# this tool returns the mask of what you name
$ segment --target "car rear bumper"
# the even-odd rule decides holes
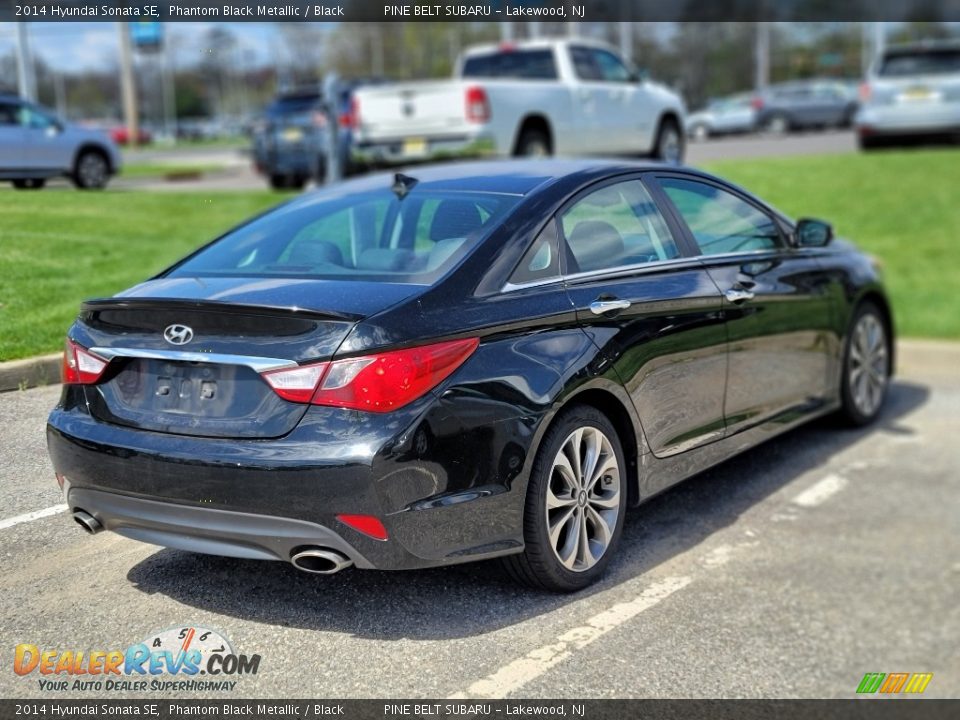
[[[859,134],[870,135],[890,134],[894,135],[948,133],[960,131],[960,103],[953,102],[908,105],[868,106],[861,109],[855,121]]]
[[[182,436],[113,425],[91,417],[76,387],[66,389],[63,403],[51,413],[47,429],[48,449],[55,471],[65,478],[66,499],[71,511],[84,510],[105,528],[144,542],[204,553],[287,561],[295,547],[316,546],[337,550],[362,568],[407,569],[453,564],[522,550],[523,483],[506,477],[499,481],[483,470],[508,451],[517,430],[507,421],[472,441],[463,440],[463,428],[430,396],[395,413],[359,418],[355,412],[313,406],[293,432],[273,440],[239,440]],[[338,515],[372,515],[381,520],[388,533],[388,540],[378,540],[339,521]],[[423,442],[430,450],[422,456]]]
[[[353,145],[351,155],[352,161],[359,164],[388,165],[411,163],[445,159],[492,156],[497,154],[497,147],[493,137],[485,133],[469,134],[443,135],[411,138],[358,139]]]

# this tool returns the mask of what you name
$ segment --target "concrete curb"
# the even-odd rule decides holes
[[[0,363],[0,392],[22,389],[44,385],[60,383],[60,368],[62,361],[62,353],[56,353],[26,359]]]

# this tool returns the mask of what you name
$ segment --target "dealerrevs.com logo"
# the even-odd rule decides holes
[[[217,631],[197,626],[168,628],[122,650],[81,650],[38,647],[33,644],[22,643],[15,647],[14,671],[17,675],[36,678],[42,692],[102,691],[135,692],[152,691],[234,691],[240,676],[257,674],[261,658],[259,654],[249,655],[235,653],[229,639]]]

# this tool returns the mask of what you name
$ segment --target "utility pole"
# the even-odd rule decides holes
[[[879,57],[884,52],[886,44],[886,23],[882,22],[873,22],[874,44],[874,57]]]
[[[529,37],[532,39],[537,39],[541,37],[541,21],[529,21],[528,24]]]
[[[32,56],[30,50],[27,23],[16,22],[16,51],[18,91],[20,96],[32,101],[36,101],[37,93]]]
[[[512,22],[503,22],[499,24],[500,26],[501,42],[511,42],[514,38],[514,30]]]
[[[619,45],[620,53],[623,59],[630,63],[632,62],[632,53],[633,49],[632,36],[632,23],[622,21],[618,23],[619,37]]]
[[[127,130],[128,142],[129,146],[134,147],[138,144],[139,136],[139,128],[138,105],[133,66],[133,60],[129,24],[125,22],[117,22],[116,24],[119,35],[119,52],[122,98],[124,121]]]
[[[769,83],[770,75],[770,22],[756,22],[755,47],[755,90],[759,92],[763,91]]]

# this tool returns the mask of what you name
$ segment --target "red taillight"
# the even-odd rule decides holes
[[[97,382],[107,367],[108,362],[92,354],[81,346],[75,343],[68,338],[65,343],[62,371],[62,383],[67,384],[93,384]]]
[[[388,412],[412,402],[435,387],[457,369],[478,346],[479,340],[474,338],[447,342],[332,362],[312,403],[319,405],[335,406],[374,412]]]
[[[465,106],[466,118],[468,122],[477,123],[485,123],[490,121],[491,117],[491,113],[489,101],[486,92],[482,87],[476,86],[471,86],[466,89],[465,94]]]
[[[383,413],[399,408],[421,397],[449,376],[469,357],[479,344],[479,339],[471,338],[341,360],[267,372],[262,375],[278,395],[289,401]]]
[[[751,107],[755,110],[761,110],[764,106],[764,100],[760,97],[757,96],[752,98],[751,103]]]
[[[387,540],[388,536],[386,528],[380,520],[374,516],[366,515],[349,515],[343,514],[336,516],[339,521],[360,532],[378,540]]]
[[[309,403],[314,396],[318,385],[329,364],[324,362],[310,365],[299,366],[294,368],[270,371],[263,373],[262,376],[275,392],[281,397],[292,402]]]
[[[355,129],[359,128],[360,122],[360,106],[359,101],[355,96],[350,98],[350,105],[349,109],[346,113],[342,113],[340,117],[340,123],[342,127],[349,129]]]
[[[862,102],[866,102],[870,100],[872,93],[872,89],[869,83],[865,82],[859,86],[859,97]]]

